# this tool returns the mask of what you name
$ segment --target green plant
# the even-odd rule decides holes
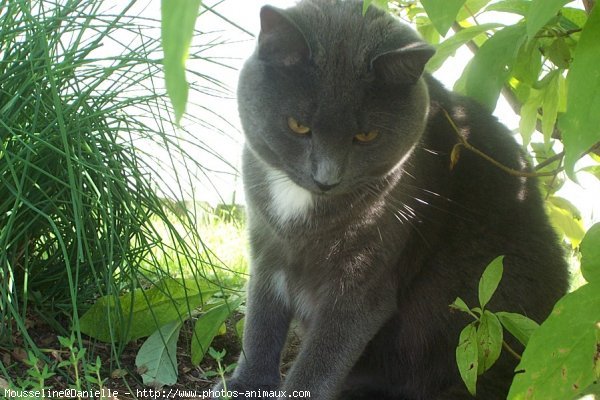
[[[28,353],[28,359],[24,361],[29,367],[27,371],[27,376],[18,382],[19,390],[30,391],[32,395],[31,398],[41,397],[33,395],[35,393],[42,393],[50,387],[47,384],[47,380],[53,377],[55,373],[50,371],[47,364],[42,361],[30,350]]]
[[[469,308],[462,299],[457,298],[451,307],[471,315],[475,319],[461,331],[456,353],[456,358],[460,374],[471,394],[475,395],[477,378],[491,367],[497,360],[503,347],[520,361],[507,400],[560,398],[572,399],[590,389],[600,377],[600,267],[598,253],[600,246],[600,224],[596,224],[589,230],[580,247],[583,273],[588,283],[568,294],[558,301],[551,315],[538,327],[537,323],[520,314],[504,312],[491,312],[485,308],[501,280],[503,269],[501,256],[491,262],[482,275],[479,286],[479,307]],[[503,327],[525,346],[522,356],[509,346],[503,338]]]
[[[60,336],[58,338],[60,345],[68,351],[69,359],[58,362],[58,368],[72,369],[73,383],[74,387],[78,392],[82,390],[80,375],[80,365],[84,362],[86,354],[86,348],[78,348],[75,343],[76,339],[73,333],[69,338]]]
[[[2,386],[3,394],[9,398],[41,399],[62,396],[73,397],[79,399],[94,397],[102,400],[112,398],[110,389],[105,388],[104,383],[107,378],[102,378],[101,373],[102,364],[99,355],[93,363],[86,359],[86,349],[81,349],[76,346],[76,339],[73,334],[69,337],[58,337],[61,348],[52,351],[59,360],[62,354],[68,354],[67,359],[49,364],[45,362],[32,351],[28,351],[28,358],[22,361],[29,367],[24,377],[17,379],[16,385],[8,382]],[[75,376],[68,388],[57,388],[52,378],[58,375]],[[84,381],[92,385],[89,389],[83,387]]]
[[[139,289],[121,296],[116,303],[113,297],[101,297],[81,319],[81,331],[89,336],[104,341],[115,339],[125,343],[138,338],[149,336],[139,350],[136,359],[136,365],[141,374],[145,384],[157,387],[176,383],[178,374],[176,353],[177,349],[176,345],[182,325],[190,316],[197,317],[190,346],[192,364],[198,365],[202,360],[215,336],[218,336],[221,327],[229,316],[240,307],[244,297],[236,294],[230,294],[226,297],[211,297],[223,293],[223,288],[205,283],[199,290],[197,283],[189,280],[167,278],[148,290]],[[125,315],[133,328],[125,332],[119,331],[111,332],[101,327],[111,325],[110,318],[116,319],[116,315]]]
[[[224,366],[223,361],[226,354],[226,350],[224,349],[220,351],[215,350],[214,348],[210,347],[208,351],[209,355],[214,359],[217,364],[217,371],[207,371],[203,374],[208,378],[219,377],[220,382],[223,384],[223,390],[226,394],[227,390],[227,382],[225,376],[232,372],[236,367],[238,363],[234,363]]]
[[[43,321],[61,335],[74,332],[74,347],[82,349],[80,318],[97,298],[106,299],[106,310],[117,313],[106,318],[107,341],[114,345],[113,354],[117,359],[126,342],[119,340],[133,328],[128,312],[118,305],[125,293],[139,293],[141,289],[155,286],[168,276],[185,276],[194,293],[200,293],[206,280],[225,285],[218,272],[223,266],[205,244],[198,229],[195,207],[182,213],[171,212],[170,205],[164,198],[195,197],[189,181],[196,171],[203,172],[203,156],[211,152],[183,126],[176,129],[169,116],[171,108],[156,80],[162,69],[161,49],[158,37],[159,21],[128,14],[140,2],[132,0],[108,10],[102,2],[90,0],[0,0],[0,188],[0,341],[6,348],[17,344],[30,348],[39,360],[45,357],[29,334],[25,320],[29,318]],[[189,90],[215,92],[223,90],[217,80],[196,73],[198,81]],[[178,312],[189,315],[195,307],[183,297],[175,299],[166,291],[162,301],[176,303]],[[190,58],[201,59],[205,50],[220,43],[212,40],[210,45],[189,47]],[[78,387],[93,383],[76,373],[74,384]],[[188,121],[212,127],[199,117],[189,116]]]

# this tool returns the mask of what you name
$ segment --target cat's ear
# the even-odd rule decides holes
[[[310,58],[310,49],[304,36],[297,26],[284,15],[282,10],[269,6],[263,6],[260,12],[261,30],[258,41],[258,57],[262,60],[275,64],[285,66],[289,66],[297,64]]]
[[[371,69],[375,72],[376,78],[388,84],[410,84],[414,83],[421,77],[426,63],[435,54],[435,49],[424,42],[416,42],[398,49],[384,52],[375,56],[371,61]]]

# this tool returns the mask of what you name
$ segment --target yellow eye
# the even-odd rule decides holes
[[[367,133],[360,133],[354,136],[354,139],[359,142],[365,143],[373,141],[374,139],[378,137],[379,133],[377,130],[372,130]]]
[[[310,128],[298,122],[295,118],[289,116],[287,120],[289,128],[294,132],[300,135],[307,135],[311,130]]]

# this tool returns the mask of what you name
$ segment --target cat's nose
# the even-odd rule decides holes
[[[313,179],[316,185],[321,191],[325,192],[330,190],[337,186],[338,186],[339,182],[327,183],[324,183],[319,181],[315,179]]]

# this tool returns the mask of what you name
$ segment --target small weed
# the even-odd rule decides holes
[[[27,373],[25,378],[19,380],[18,384],[21,389],[17,390],[22,391],[37,392],[41,393],[48,389],[49,387],[46,382],[49,378],[53,377],[55,373],[50,371],[47,364],[46,364],[41,360],[31,351],[29,351],[27,360],[24,360],[24,363],[29,366]]]
[[[59,336],[58,339],[62,347],[63,347],[69,350],[69,356],[68,360],[60,361],[57,368],[68,368],[72,369],[74,378],[74,383],[73,388],[77,390],[77,391],[81,391],[80,367],[80,363],[85,362],[84,358],[86,353],[86,349],[80,349],[75,346],[75,338],[73,333],[69,338]]]
[[[74,334],[69,337],[58,337],[61,348],[57,353],[69,354],[69,358],[49,365],[30,350],[27,358],[22,362],[29,367],[22,378],[17,378],[16,384],[7,383],[4,394],[14,392],[11,396],[26,399],[38,399],[45,398],[47,394],[63,390],[64,388],[55,387],[56,381],[50,379],[58,375],[70,376],[72,383],[67,387],[77,394],[77,400],[84,398],[79,395],[92,389],[96,392],[105,393],[104,385],[106,378],[102,379],[101,372],[102,363],[98,355],[94,362],[86,361],[86,349],[77,347]],[[101,399],[107,398],[102,395]]]
[[[215,350],[214,348],[210,347],[208,353],[217,363],[217,371],[206,371],[204,375],[208,378],[219,376],[222,383],[224,392],[228,391],[226,382],[225,375],[233,371],[236,367],[238,363],[233,363],[229,365],[225,366],[223,360],[226,354],[226,350],[224,349],[220,351]]]

